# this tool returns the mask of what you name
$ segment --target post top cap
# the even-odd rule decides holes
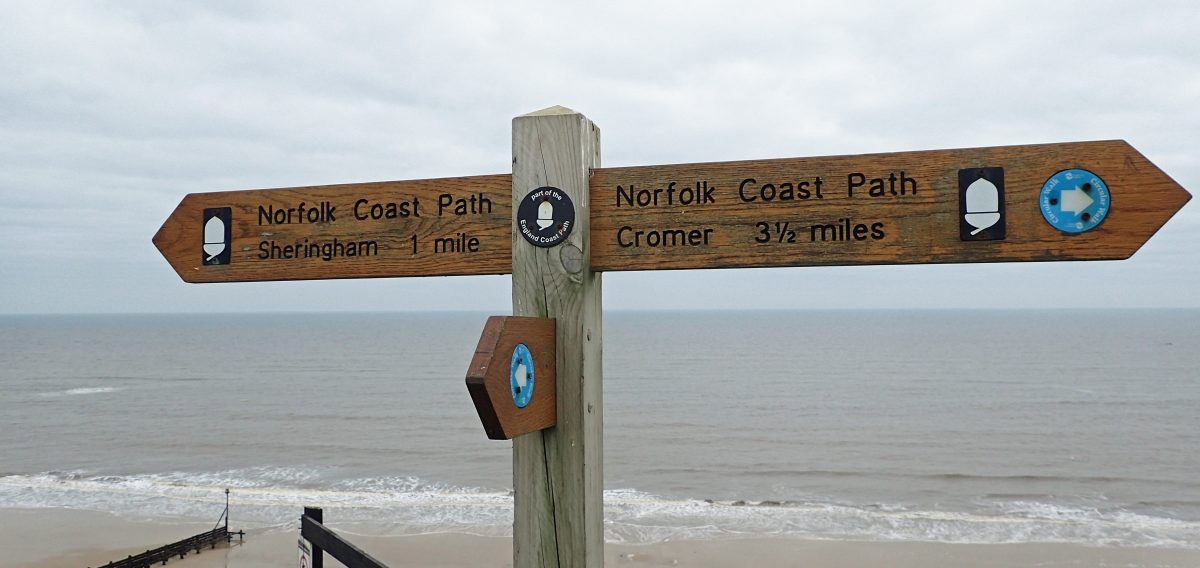
[[[560,115],[579,114],[578,112],[566,107],[558,105],[555,105],[547,108],[529,113],[521,116],[527,117]]]

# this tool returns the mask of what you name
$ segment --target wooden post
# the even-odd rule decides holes
[[[315,544],[310,543],[311,549],[311,559],[312,563],[310,568],[323,568],[323,549]],[[323,523],[323,509],[314,507],[304,507],[304,516],[311,518],[319,523]]]
[[[589,179],[592,169],[599,166],[599,131],[591,121],[575,111],[557,106],[513,119],[513,273],[513,315],[556,319],[557,426],[513,439],[515,512],[514,527],[514,567],[598,567],[603,566],[602,359],[601,274],[590,270],[590,218]],[[574,226],[564,241],[549,247],[534,246],[523,236],[517,221],[519,205],[527,194],[544,187],[558,188],[570,198],[574,207]]]

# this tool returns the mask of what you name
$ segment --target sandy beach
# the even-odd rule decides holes
[[[667,542],[645,545],[606,544],[606,566],[772,567],[803,566],[926,567],[930,566],[1039,567],[1096,566],[1149,567],[1200,567],[1200,550],[1152,548],[1091,547],[1067,544],[950,544],[919,542],[875,542],[756,538]],[[0,567],[57,568],[96,566],[212,528],[212,524],[182,520],[127,520],[106,513],[65,509],[7,509],[0,512],[0,520],[6,528],[0,539]],[[408,536],[386,536],[387,526],[330,523],[333,528],[389,566],[460,567],[511,567],[511,539],[455,534]],[[291,567],[297,565],[297,531],[279,527],[247,527],[245,541],[173,560],[167,566],[186,568],[236,567],[241,568]],[[234,522],[233,529],[245,528]]]

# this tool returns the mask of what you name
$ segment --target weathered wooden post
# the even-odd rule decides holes
[[[599,167],[599,131],[587,117],[564,107],[553,107],[513,119],[513,171],[512,286],[514,315],[556,319],[557,426],[513,439],[513,466],[515,501],[514,567],[590,567],[603,565],[602,352],[601,274],[591,270],[589,180],[593,168]],[[534,221],[556,226],[555,237],[539,240],[521,226]],[[528,199],[540,210],[533,219],[521,217],[521,205]]]
[[[310,568],[323,568],[323,549],[319,546],[315,544],[311,544],[311,563]],[[304,507],[304,516],[313,519],[319,523],[323,523],[323,509],[314,507]]]

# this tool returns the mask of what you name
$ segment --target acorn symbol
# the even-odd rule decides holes
[[[203,250],[207,256],[204,262],[211,262],[219,255],[224,252],[227,245],[225,241],[225,234],[226,230],[225,223],[221,220],[219,216],[213,216],[205,223],[204,230],[204,237]]]
[[[536,222],[539,228],[543,230],[554,224],[553,215],[553,206],[549,200],[544,200],[538,207],[538,216]]]
[[[975,235],[995,225],[1000,220],[998,188],[991,182],[983,178],[979,178],[967,187],[965,199],[966,203],[964,219],[968,224],[976,229],[969,234]]]

